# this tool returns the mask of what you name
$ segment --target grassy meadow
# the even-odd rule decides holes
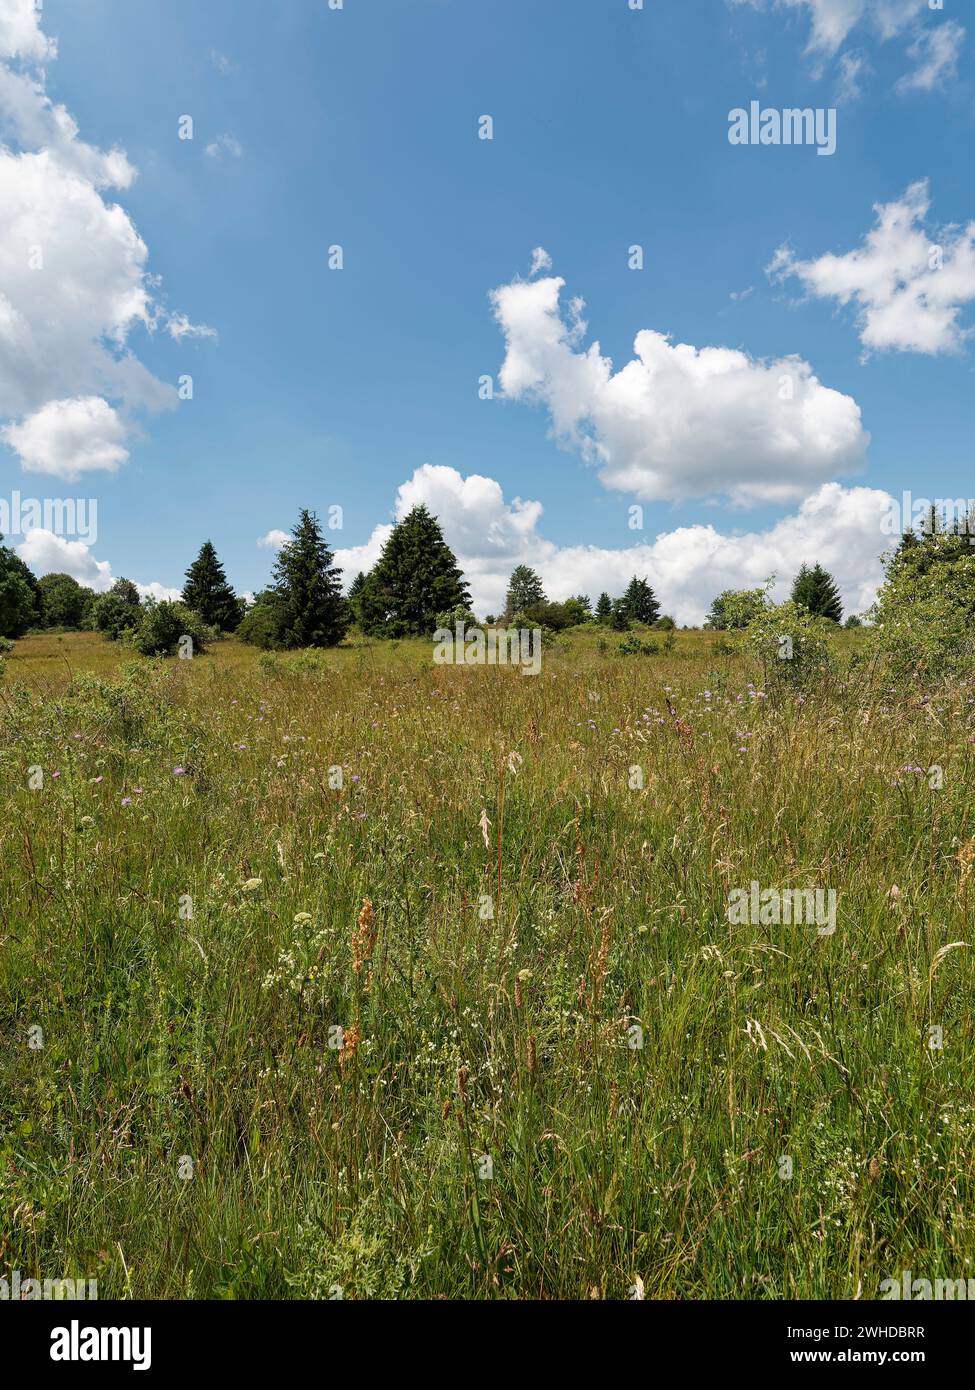
[[[615,638],[582,632],[548,650],[536,679],[509,669],[433,666],[429,642],[351,643],[324,653],[265,655],[229,640],[191,661],[137,659],[93,633],[20,640],[0,680],[0,882],[0,1267],[40,1277],[97,1277],[101,1298],[703,1298],[875,1297],[886,1277],[975,1275],[975,974],[972,946],[975,754],[975,689],[891,687],[859,657],[862,633],[838,633],[835,679],[806,698],[764,690],[761,670],[713,633],[678,633],[672,650],[624,658]],[[728,893],[755,880],[764,887],[836,889],[837,928],[730,923]]]

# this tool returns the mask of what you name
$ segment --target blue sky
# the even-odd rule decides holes
[[[821,558],[836,571],[851,607],[862,607],[876,581],[884,495],[971,495],[973,256],[972,6],[953,0],[933,11],[925,0],[649,0],[637,11],[624,0],[348,0],[336,11],[323,0],[45,0],[39,30],[58,47],[42,53],[28,0],[0,0],[0,60],[34,85],[0,101],[5,160],[26,211],[0,228],[18,249],[33,212],[52,253],[26,283],[14,252],[0,258],[0,293],[34,332],[31,380],[25,383],[26,339],[0,331],[0,495],[96,497],[99,534],[91,546],[44,535],[7,537],[37,569],[64,568],[101,588],[123,573],[146,585],[177,586],[203,539],[211,536],[240,590],[266,583],[274,550],[257,539],[292,524],[299,507],[343,507],[343,527],[329,535],[349,573],[372,562],[394,516],[414,499],[438,509],[483,607],[493,606],[514,562],[536,562],[552,594],[622,588],[630,571],[648,572],[668,610],[693,622],[716,589]],[[836,154],[822,158],[811,145],[730,145],[728,113],[755,100],[766,108],[836,108]],[[116,219],[59,217],[74,180],[85,180],[107,210],[116,202],[146,248],[134,256]],[[79,158],[80,141],[100,152],[122,149],[136,175],[111,183]],[[799,401],[782,414],[773,387],[790,356],[801,360]],[[69,172],[55,187],[28,181],[25,160],[46,151]],[[737,351],[730,383],[714,358],[681,364],[673,345]],[[894,228],[863,262],[849,259],[876,225],[875,204],[889,206]],[[654,334],[653,359],[614,382],[643,330]],[[61,104],[78,125],[74,138],[47,138],[50,112]],[[938,272],[915,266],[918,237],[946,254]],[[133,385],[116,367],[127,350],[152,376]],[[82,324],[71,322],[78,279],[94,301]],[[191,373],[193,400],[173,401],[172,385]],[[124,285],[144,296],[137,312],[118,303]],[[630,530],[630,506],[644,505],[644,531]],[[86,359],[88,337],[117,364]],[[481,376],[495,379],[495,399],[478,399]],[[493,117],[493,140],[478,139],[478,118]],[[643,246],[644,269],[627,267],[631,245]],[[327,267],[332,244],[342,245],[344,269]],[[575,295],[587,330],[571,336]],[[183,115],[193,117],[193,140],[177,138]],[[594,340],[612,368],[585,359]]]

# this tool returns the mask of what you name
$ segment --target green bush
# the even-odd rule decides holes
[[[655,642],[641,640],[636,633],[631,631],[618,646],[619,654],[624,656],[633,655],[640,655],[647,656],[657,654],[659,647]]]
[[[245,613],[235,633],[238,640],[260,648],[266,651],[278,650],[285,645],[285,633],[286,616],[282,602],[269,597],[259,596],[257,600]]]
[[[745,644],[763,665],[765,682],[768,687],[807,687],[822,679],[828,673],[830,661],[829,632],[836,627],[827,619],[815,617],[791,600],[770,606],[749,622],[744,634]]]
[[[97,597],[93,606],[93,616],[95,629],[103,633],[112,640],[118,640],[125,632],[133,630],[139,626],[143,611],[140,604],[132,604],[114,592],[110,592]]]
[[[195,655],[205,651],[210,636],[209,631],[199,615],[177,602],[163,601],[147,606],[140,624],[134,635],[134,647],[144,656],[173,655],[177,650],[182,639],[188,636],[192,641],[191,653]]]
[[[975,667],[975,557],[966,537],[934,533],[918,538],[910,534],[885,564],[886,578],[870,616],[876,625],[871,633],[871,647],[887,657],[895,674],[902,676],[916,675],[929,679],[968,673]]]

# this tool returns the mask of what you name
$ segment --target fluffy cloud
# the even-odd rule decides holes
[[[855,303],[861,341],[867,349],[894,349],[931,354],[959,351],[971,331],[958,324],[961,307],[975,297],[975,220],[962,229],[946,228],[938,239],[928,235],[922,227],[930,206],[926,179],[910,185],[901,199],[875,207],[878,221],[859,248],[842,255],[828,254],[809,261],[798,261],[789,247],[779,247],[767,271],[774,281],[795,275],[813,297],[837,299],[843,305]]]
[[[148,249],[124,209],[103,197],[105,190],[128,188],[136,174],[122,150],[103,151],[82,141],[71,114],[46,96],[42,63],[56,56],[55,46],[41,33],[32,0],[0,0],[0,403],[0,415],[14,424],[5,439],[32,441],[73,401],[69,414],[77,421],[85,410],[98,425],[91,397],[102,400],[101,422],[113,421],[109,447],[86,448],[76,460],[50,449],[21,452],[23,466],[70,477],[93,467],[117,468],[126,455],[120,436],[131,432],[134,412],[174,408],[177,391],[150,373],[127,346],[130,335],[140,327],[149,331],[168,318],[173,338],[213,331],[196,329],[184,315],[172,315],[157,302],[147,268]],[[83,430],[78,439],[91,442],[91,430]]]
[[[271,548],[275,550],[280,550],[290,539],[290,534],[280,529],[272,529],[257,540],[257,546],[264,548]]]
[[[481,615],[501,609],[511,569],[524,562],[540,572],[550,598],[561,600],[578,593],[619,595],[634,574],[648,577],[664,609],[682,623],[701,623],[715,594],[728,587],[758,586],[774,571],[778,577],[775,594],[783,598],[802,562],[822,562],[836,577],[848,611],[862,611],[871,603],[883,575],[877,555],[892,542],[882,528],[893,501],[886,492],[866,487],[846,488],[834,482],[821,486],[794,512],[763,531],[724,535],[711,525],[694,525],[659,534],[653,540],[617,548],[586,545],[560,546],[546,539],[539,529],[542,507],[538,501],[506,500],[496,480],[476,475],[465,477],[451,467],[424,465],[398,489],[394,511],[398,521],[416,504],[423,503],[439,517],[446,538],[470,584],[475,610]],[[346,582],[374,564],[391,528],[378,525],[365,545],[336,552]]]
[[[37,528],[28,531],[23,541],[15,547],[16,553],[38,577],[51,573],[66,573],[83,585],[101,594],[111,588],[116,578],[109,562],[96,560],[87,545],[80,541],[69,541],[48,530]],[[156,599],[179,599],[180,591],[154,581],[148,584],[135,584],[142,597],[152,596]]]
[[[922,31],[907,50],[909,55],[916,65],[914,70],[900,79],[897,85],[898,91],[930,91],[944,84],[944,80],[957,76],[957,64],[964,42],[966,31],[958,22],[951,20],[938,26]]]
[[[0,430],[0,435],[19,455],[26,469],[71,480],[78,478],[82,473],[97,470],[115,471],[128,460],[128,452],[124,445],[126,430],[116,411],[102,397],[88,397],[51,401],[19,423]]]
[[[515,280],[491,293],[495,314],[505,338],[507,352],[498,376],[505,398],[540,402],[549,408],[554,435],[596,465],[605,486],[648,499],[673,499],[722,494],[737,502],[798,500],[819,482],[859,469],[868,441],[855,400],[821,384],[809,364],[796,356],[761,362],[736,349],[673,344],[666,335],[646,328],[635,336],[635,357],[617,372],[595,343],[584,349],[583,301],[571,299],[564,316],[560,301],[564,280],[550,276],[532,281]]]
[[[39,11],[35,0],[3,0],[0,4],[0,58],[16,57],[42,61],[56,57],[56,44],[41,33],[39,26]]]

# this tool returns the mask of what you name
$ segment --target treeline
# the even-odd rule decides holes
[[[379,638],[429,636],[438,626],[478,622],[470,608],[470,590],[436,518],[421,504],[395,525],[373,570],[358,574],[343,595],[340,571],[315,514],[304,509],[276,559],[270,584],[248,604],[232,589],[212,543],[208,539],[188,569],[180,601],[143,599],[132,581],[119,578],[107,593],[97,594],[62,572],[37,579],[13,550],[0,546],[0,638],[15,638],[38,628],[96,630],[113,640],[124,640],[146,654],[170,654],[187,635],[197,651],[223,635],[234,634],[241,640],[268,649],[335,646],[353,626],[366,635]],[[634,576],[620,596],[579,594],[557,603],[546,596],[540,575],[523,563],[511,573],[502,612],[485,616],[484,623],[560,631],[592,622],[621,633],[637,625],[673,630],[675,620],[664,612],[646,577]],[[810,614],[838,624],[843,614],[836,582],[819,564],[801,567],[793,585],[792,600]],[[717,630],[746,627],[767,606],[770,581],[761,589],[724,591],[715,598],[705,626]]]

